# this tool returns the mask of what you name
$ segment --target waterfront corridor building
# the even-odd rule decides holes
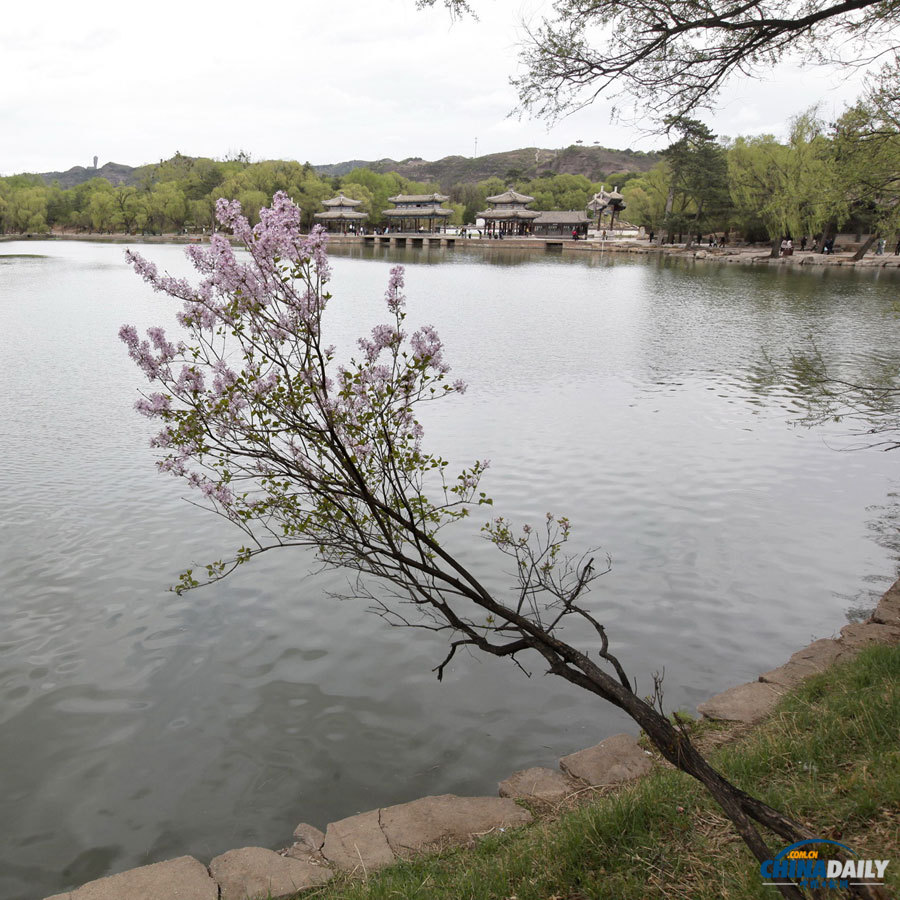
[[[565,211],[552,210],[540,212],[532,222],[533,234],[537,236],[557,236],[572,237],[573,230],[581,238],[586,238],[591,219],[581,211]]]

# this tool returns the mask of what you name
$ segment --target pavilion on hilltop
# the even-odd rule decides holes
[[[476,213],[477,217],[484,219],[486,234],[491,235],[504,235],[517,236],[531,234],[532,222],[541,214],[536,211],[525,209],[528,203],[533,202],[534,198],[526,195],[520,194],[511,189],[499,195],[487,197],[487,202],[492,204],[489,209]]]
[[[383,211],[384,216],[390,221],[392,229],[417,232],[424,230],[431,232],[439,231],[452,214],[452,210],[443,208],[441,204],[449,200],[448,196],[436,193],[424,195],[397,195],[388,199],[396,208]]]
[[[336,197],[322,202],[327,209],[323,212],[314,213],[315,218],[321,221],[329,231],[345,234],[348,229],[355,231],[362,222],[368,218],[367,214],[356,210],[355,207],[361,205],[361,201],[347,197],[341,193]]]

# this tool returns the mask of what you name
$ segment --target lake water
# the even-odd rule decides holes
[[[312,573],[309,557],[290,552],[264,557],[220,585],[180,597],[166,591],[184,568],[239,546],[226,525],[184,502],[179,481],[156,473],[147,440],[153,426],[131,410],[143,380],[115,335],[121,323],[171,324],[174,307],[129,272],[119,245],[53,242],[0,243],[0,520],[0,897],[33,900],[102,875],[189,852],[203,860],[238,845],[284,846],[300,820],[316,824],[431,793],[496,793],[496,782],[519,768],[544,764],[628,727],[623,715],[534,667],[530,680],[507,662],[461,655],[439,685],[431,672],[446,647],[438,636],[389,627],[355,603],[330,599],[342,576]],[[897,279],[871,272],[795,271],[496,253],[359,251],[336,256],[328,325],[340,349],[383,318],[381,299],[392,263],[406,262],[410,324],[432,323],[444,338],[453,372],[471,387],[428,415],[428,444],[459,464],[490,457],[484,488],[495,498],[494,511],[520,521],[540,519],[547,510],[570,515],[579,546],[601,546],[613,559],[589,598],[627,669],[649,691],[652,672],[664,668],[666,705],[691,709],[707,696],[783,662],[792,651],[865,613],[897,574],[898,554],[895,506],[897,455],[868,450],[842,453],[844,424],[811,430],[794,426],[798,408],[785,390],[761,390],[757,375],[764,356],[806,346],[810,335],[832,363],[863,371],[870,354],[889,359],[898,346]],[[490,546],[465,532],[453,545],[491,585],[503,590],[503,565]],[[179,246],[147,246],[142,251],[175,274],[188,272]]]

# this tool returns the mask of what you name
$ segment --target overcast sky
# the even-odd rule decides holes
[[[414,0],[345,0],[312,4],[301,0],[258,0],[243,4],[164,0],[138,5],[109,0],[46,0],[35,4],[16,3],[4,9],[0,49],[0,174],[63,170],[98,159],[138,166],[180,153],[216,157],[244,149],[254,160],[276,158],[325,163],[354,159],[468,156],[479,155],[529,146],[559,148],[579,140],[616,148],[655,149],[667,143],[631,126],[610,124],[608,105],[596,104],[550,128],[540,121],[508,117],[516,98],[508,78],[516,72],[522,20],[535,20],[548,5],[540,0],[475,0],[481,21],[452,21],[443,7],[417,12]],[[827,70],[782,67],[763,82],[731,82],[715,115],[705,117],[717,134],[784,133],[786,119],[818,101],[829,119],[860,92],[860,76],[847,80]]]

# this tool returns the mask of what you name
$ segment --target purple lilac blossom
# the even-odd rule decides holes
[[[246,448],[260,442],[260,422],[270,417],[313,427],[303,438],[280,425],[265,446],[285,455],[302,480],[328,475],[334,465],[331,445],[310,442],[310,435],[333,434],[366,466],[386,465],[382,439],[388,433],[411,453],[418,454],[424,430],[413,414],[413,403],[427,398],[426,385],[448,373],[441,340],[433,327],[424,325],[409,337],[410,357],[403,354],[405,306],[403,266],[392,267],[384,301],[395,322],[377,325],[357,343],[365,356],[348,367],[336,367],[337,382],[326,372],[336,348],[320,346],[320,322],[328,297],[323,287],[332,275],[326,252],[327,232],[318,225],[306,237],[300,234],[300,210],[280,191],[252,229],[236,201],[218,201],[216,218],[247,246],[249,258],[239,259],[225,234],[214,233],[207,247],[192,245],[185,250],[201,279],[198,285],[160,273],[155,264],[128,250],[127,261],[154,290],[182,300],[178,321],[191,337],[190,345],[170,341],[161,327],[149,328],[143,341],[132,324],[123,326],[119,333],[131,356],[149,379],[160,383],[166,392],[146,395],[135,404],[141,413],[168,423],[150,443],[169,454],[158,463],[160,469],[181,476],[234,519],[239,501],[249,511],[252,501],[237,498],[215,466],[225,471],[236,458],[254,479],[283,472]],[[222,442],[214,451],[197,443],[195,426],[181,428],[185,411],[192,410],[203,433],[216,436]],[[486,463],[461,476],[462,487],[473,491]],[[442,390],[463,393],[467,386],[459,379]],[[181,362],[177,376],[170,364]]]

